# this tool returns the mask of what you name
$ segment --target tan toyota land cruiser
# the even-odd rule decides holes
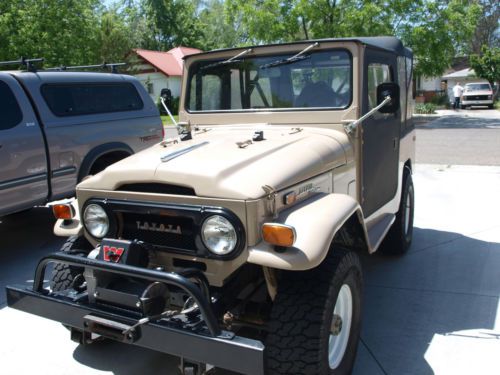
[[[203,374],[214,366],[246,374],[349,374],[353,366],[360,330],[362,300],[362,273],[358,254],[382,250],[392,253],[404,253],[411,244],[414,204],[414,191],[411,177],[414,160],[415,139],[411,117],[412,54],[397,38],[387,37],[320,40],[214,51],[186,57],[180,108],[180,134],[113,165],[77,185],[78,204],[54,206],[57,217],[56,234],[71,237],[62,250],[39,261],[33,286],[8,286],[8,305],[67,325],[73,339],[85,345],[99,338],[108,338],[180,356],[182,374]],[[47,264],[54,264],[50,284],[43,284]]]

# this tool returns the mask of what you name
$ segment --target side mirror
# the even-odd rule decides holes
[[[165,88],[161,90],[160,96],[164,99],[166,105],[170,110],[172,107],[172,97],[171,90],[167,88]]]
[[[398,84],[391,82],[387,82],[381,84],[377,86],[377,105],[383,102],[387,96],[391,96],[391,101],[381,108],[380,107],[379,112],[384,113],[394,113],[398,111],[400,102],[400,89]]]

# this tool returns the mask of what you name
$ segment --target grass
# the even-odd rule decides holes
[[[494,106],[495,109],[500,110],[500,100],[496,100],[498,101],[495,101]]]
[[[173,125],[173,124],[169,116],[167,115],[161,115],[161,118],[164,125]],[[173,116],[176,122],[180,121],[179,120],[178,115],[174,115],[176,116]]]

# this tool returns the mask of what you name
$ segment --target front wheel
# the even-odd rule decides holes
[[[350,374],[354,363],[360,332],[361,314],[362,278],[360,261],[356,254],[342,249],[333,249],[319,267],[310,271],[288,273],[280,282],[278,293],[272,309],[268,335],[266,339],[266,375],[291,374],[318,375],[337,375]]]

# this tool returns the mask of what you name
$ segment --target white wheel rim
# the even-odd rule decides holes
[[[404,211],[405,217],[405,224],[404,226],[405,230],[404,234],[407,235],[409,230],[410,224],[411,203],[411,200],[410,193],[408,193],[405,204],[404,209],[405,207],[405,213]]]
[[[335,306],[333,314],[332,323],[330,330],[329,345],[329,365],[331,369],[335,369],[340,365],[345,353],[349,339],[350,330],[352,322],[353,302],[352,297],[352,293],[349,286],[347,284],[343,284],[340,289]],[[339,321],[340,323],[340,331],[339,328]]]

